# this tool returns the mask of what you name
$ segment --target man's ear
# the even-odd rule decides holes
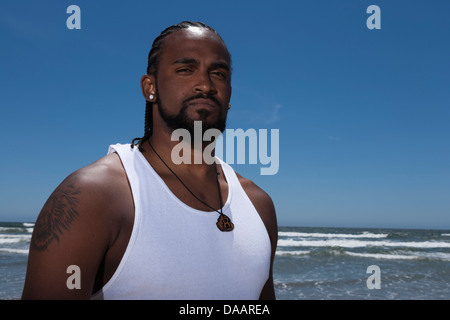
[[[155,77],[152,75],[146,74],[141,77],[141,79],[140,84],[142,93],[145,99],[150,102],[154,102],[156,97],[156,86]],[[153,99],[149,98],[150,95],[153,95]]]

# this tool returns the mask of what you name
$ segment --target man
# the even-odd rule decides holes
[[[28,265],[22,299],[275,299],[272,274],[272,268],[277,240],[277,226],[274,206],[269,196],[253,183],[237,174],[226,164],[221,161],[210,163],[206,161],[176,164],[172,158],[172,150],[179,141],[172,141],[171,136],[175,129],[185,129],[192,133],[196,124],[201,122],[203,131],[212,128],[224,131],[231,93],[231,57],[221,37],[211,28],[201,23],[185,21],[164,30],[155,40],[149,55],[148,71],[141,79],[141,89],[147,104],[144,137],[134,140],[132,145],[111,145],[108,155],[68,176],[56,189],[46,202],[36,222],[30,246]],[[199,149],[187,141],[192,158],[205,149],[205,144]]]

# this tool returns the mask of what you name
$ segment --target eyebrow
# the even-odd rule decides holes
[[[174,61],[173,64],[181,64],[197,66],[201,63],[197,60],[193,58],[182,58]],[[220,69],[218,68],[224,69],[228,71],[231,69],[228,63],[221,61],[216,61],[211,64],[211,68],[212,67],[215,69]]]
[[[223,69],[229,72],[231,71],[229,64],[225,62],[219,61],[215,62],[211,65],[216,69]]]
[[[180,58],[182,59],[177,59],[177,60],[172,63],[174,64],[181,64],[198,65],[199,63],[199,61],[193,58]]]

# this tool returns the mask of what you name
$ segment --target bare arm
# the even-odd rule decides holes
[[[237,174],[239,180],[245,191],[255,207],[264,223],[270,238],[271,244],[271,260],[269,277],[260,295],[260,300],[271,300],[276,298],[275,295],[273,280],[273,265],[278,239],[278,230],[275,207],[270,196],[251,181]]]
[[[107,186],[114,175],[104,174],[109,170],[103,165],[92,165],[74,173],[67,178],[56,188],[43,207],[36,221],[31,241],[27,270],[22,299],[89,299],[92,293],[100,265],[117,237],[117,220],[114,210],[109,210],[111,194]],[[79,280],[80,288],[72,286]],[[79,270],[70,269],[69,266],[77,266]]]
[[[273,279],[273,264],[277,245],[278,237],[278,230],[276,216],[275,208],[271,199],[267,194],[266,199],[255,206],[260,214],[263,221],[268,231],[271,244],[271,256],[270,273],[269,278],[266,283],[260,295],[260,300],[271,300],[276,299],[275,295]]]

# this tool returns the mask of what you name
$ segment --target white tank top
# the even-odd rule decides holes
[[[175,196],[137,148],[131,148],[129,144],[123,145],[117,144],[110,146],[108,153],[117,152],[125,169],[130,184],[135,206],[134,226],[127,248],[117,269],[111,278],[102,289],[93,295],[91,299],[160,299],[173,300],[184,299],[197,300],[216,299],[223,300],[246,299],[254,300],[259,298],[262,289],[269,276],[271,249],[270,240],[265,226],[256,210],[240,184],[234,170],[224,162],[220,161],[228,186],[228,197],[223,207],[223,213],[230,217],[235,229],[229,232],[221,232],[216,225],[219,214],[215,212],[201,211],[188,206]]]

